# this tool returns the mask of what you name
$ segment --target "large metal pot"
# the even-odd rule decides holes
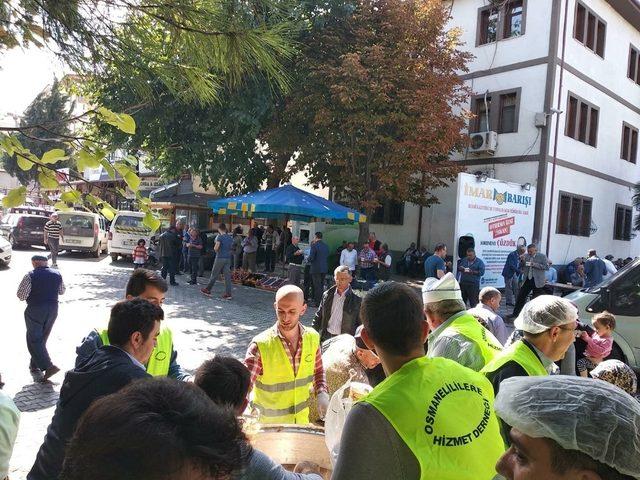
[[[330,480],[332,468],[328,451],[325,442],[323,428],[310,425],[303,426],[293,425],[261,425],[260,431],[250,435],[252,445],[291,471],[298,462],[307,461],[318,464],[322,469],[322,475],[326,480]]]

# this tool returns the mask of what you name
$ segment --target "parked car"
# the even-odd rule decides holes
[[[127,258],[131,258],[134,249],[140,239],[144,239],[148,248],[150,242],[151,230],[143,224],[144,213],[129,211],[120,211],[115,217],[110,227],[108,235],[108,246],[112,261],[117,261],[119,256]]]
[[[640,258],[636,258],[633,262],[609,277],[599,284],[589,288],[584,288],[565,297],[576,305],[579,310],[579,317],[581,321],[590,323],[592,315],[606,310],[615,315],[616,319],[616,328],[613,335],[614,339],[613,351],[610,357],[624,361],[636,370],[640,370]]]
[[[60,222],[63,228],[63,235],[60,241],[60,250],[87,252],[91,253],[93,257],[98,258],[102,252],[108,250],[108,230],[106,220],[100,215],[96,213],[81,211],[74,211],[70,212],[58,212]]]
[[[12,254],[12,247],[10,243],[4,237],[0,237],[0,265],[8,266],[10,262]]]
[[[3,218],[0,224],[0,232],[9,242],[13,248],[18,248],[21,246],[44,246],[44,227],[49,218],[39,215],[14,213],[10,213]]]

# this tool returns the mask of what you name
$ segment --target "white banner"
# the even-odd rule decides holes
[[[532,240],[536,191],[533,186],[528,191],[519,184],[488,178],[484,182],[477,179],[475,175],[460,173],[458,177],[458,184],[455,237],[456,251],[458,239],[462,236],[470,236],[474,238],[476,255],[484,261],[486,267],[484,276],[481,281],[481,287],[488,286],[499,288],[504,287],[504,280],[501,273],[509,253],[515,250],[518,244],[529,244]],[[459,252],[464,256],[466,252]]]

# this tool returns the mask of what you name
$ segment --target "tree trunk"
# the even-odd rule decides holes
[[[366,242],[368,242],[369,233],[370,229],[370,223],[369,221],[373,212],[373,209],[365,209],[364,212],[367,218],[367,223],[359,223],[358,249]]]

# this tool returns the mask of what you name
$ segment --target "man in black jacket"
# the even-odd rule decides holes
[[[317,311],[314,317],[312,326],[320,335],[322,342],[337,335],[344,334],[354,335],[357,327],[361,324],[359,314],[361,298],[354,294],[350,286],[352,279],[348,266],[338,266],[334,272],[334,277],[336,285],[325,291]]]
[[[176,251],[181,248],[182,241],[178,236],[177,231],[175,226],[169,226],[171,227],[160,236],[158,245],[159,249],[159,254],[161,258],[162,266],[161,272],[162,278],[166,279],[168,273],[169,275],[171,285],[176,285],[175,276],[177,272]]]
[[[96,399],[116,392],[134,380],[149,377],[145,370],[144,364],[148,361],[155,344],[155,339],[159,332],[163,313],[161,308],[141,299],[120,302],[112,308],[108,329],[111,345],[101,347],[85,362],[66,374],[54,415],[27,480],[50,480],[57,479],[61,470],[67,443],[71,437],[79,419],[84,412]]]

